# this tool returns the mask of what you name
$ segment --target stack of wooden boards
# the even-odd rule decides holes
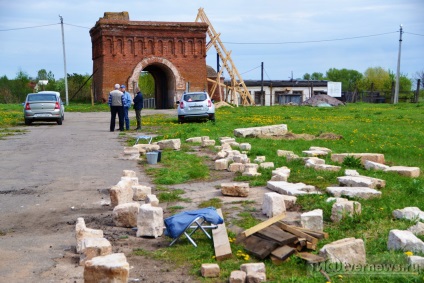
[[[325,261],[323,257],[318,256],[306,251],[309,250],[316,250],[318,242],[321,239],[328,238],[328,234],[324,232],[307,229],[286,224],[282,220],[285,216],[285,214],[281,214],[273,217],[239,234],[237,238],[237,243],[242,243],[247,251],[257,258],[262,260],[270,256],[272,260],[276,263],[283,261],[294,254],[311,263],[315,263]]]

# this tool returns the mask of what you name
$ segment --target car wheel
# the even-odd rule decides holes
[[[31,125],[32,124],[32,120],[30,119],[25,119],[25,125]]]
[[[183,122],[184,124],[184,119],[180,116],[178,116],[178,123],[182,124]]]
[[[215,116],[213,113],[209,118],[210,121],[215,122]]]
[[[57,119],[57,123],[58,125],[62,125],[62,118],[58,118],[60,119]]]

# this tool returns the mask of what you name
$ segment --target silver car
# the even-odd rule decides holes
[[[27,95],[26,100],[24,104],[24,119],[26,125],[31,125],[32,122],[37,121],[55,121],[58,125],[62,125],[64,118],[64,114],[65,110],[64,105],[60,97],[60,93],[53,91],[43,91],[36,93],[31,93]]]
[[[177,101],[178,122],[182,123],[186,121],[191,120],[207,119],[215,122],[215,107],[207,92],[189,92],[183,94],[180,101]]]

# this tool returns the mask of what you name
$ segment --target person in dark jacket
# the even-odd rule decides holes
[[[141,111],[143,108],[143,95],[139,89],[137,87],[136,90],[136,95],[133,100],[134,104],[134,107],[136,116],[137,126],[136,130],[140,130],[141,128]]]

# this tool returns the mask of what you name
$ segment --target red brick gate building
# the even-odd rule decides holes
[[[155,81],[155,91],[156,109],[162,109],[173,108],[176,102],[188,87],[190,91],[200,91],[207,90],[206,43],[206,34],[208,27],[207,23],[191,22],[163,22],[141,21],[130,21],[128,12],[116,13],[110,13],[106,12],[103,18],[99,19],[90,31],[92,46],[93,72],[93,90],[97,101],[107,101],[109,93],[116,83],[127,85],[127,91],[133,94],[141,72],[146,71],[152,75]]]

